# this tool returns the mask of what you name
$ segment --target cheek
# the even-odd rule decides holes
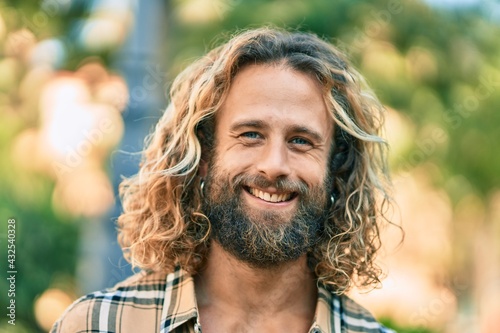
[[[327,175],[328,167],[328,163],[326,159],[312,158],[295,158],[293,162],[295,167],[296,174],[300,178],[310,186],[316,186],[320,183],[323,183]]]
[[[258,154],[253,151],[248,150],[244,151],[235,147],[232,148],[232,149],[217,153],[215,162],[221,170],[225,172],[233,175],[241,172],[250,170],[253,164],[254,166],[256,162],[255,158],[258,158]]]

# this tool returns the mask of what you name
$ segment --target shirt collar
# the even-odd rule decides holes
[[[339,298],[334,294],[327,290],[323,285],[318,285],[318,298],[316,307],[315,318],[313,325],[313,329],[309,332],[314,332],[314,328],[318,332],[326,333],[329,332],[341,332],[340,303]]]
[[[193,278],[185,271],[179,268],[172,273],[167,275],[166,282],[165,296],[161,318],[161,326],[160,333],[166,333],[170,332],[177,327],[185,323],[193,318],[198,318],[198,313]]]
[[[167,333],[194,318],[198,325],[198,311],[195,293],[194,282],[192,276],[185,271],[179,268],[172,273],[167,275],[166,282],[165,296],[161,318],[161,328],[160,333]],[[320,285],[318,288],[318,297],[315,314],[315,318],[310,330],[311,333],[317,333],[340,332],[340,303],[337,297]]]

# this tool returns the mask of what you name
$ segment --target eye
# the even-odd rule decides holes
[[[261,135],[259,133],[255,132],[246,132],[239,135],[243,138],[250,139],[260,139],[261,137]]]
[[[314,144],[309,140],[305,138],[301,137],[295,137],[290,140],[289,141],[290,148],[296,151],[301,152],[305,152],[310,150],[314,148]]]
[[[308,140],[300,137],[296,137],[289,141],[293,144],[300,145],[312,145],[312,143]]]

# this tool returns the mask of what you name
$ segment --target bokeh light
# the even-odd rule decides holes
[[[96,63],[88,63],[74,74],[69,72],[55,74],[45,82],[40,95],[40,125],[36,130],[28,129],[20,133],[13,150],[16,161],[26,168],[36,168],[52,176],[57,181],[53,198],[55,207],[78,216],[98,216],[104,213],[114,202],[112,187],[102,168],[109,151],[119,142],[123,133],[123,122],[120,115],[121,108],[125,106],[127,98],[126,87],[122,81],[108,74],[102,66]],[[115,100],[116,93],[125,95]],[[109,86],[118,88],[110,91]]]
[[[35,300],[34,307],[34,311],[36,319],[41,328],[46,331],[49,331],[53,324],[58,319],[68,306],[70,306],[73,301],[73,297],[69,295],[63,291],[59,289],[48,289],[41,295]]]
[[[66,51],[63,42],[57,39],[47,39],[36,44],[36,45],[31,52],[30,61],[33,67],[43,66],[45,65],[53,68],[57,68],[61,67],[64,63],[66,58]]]

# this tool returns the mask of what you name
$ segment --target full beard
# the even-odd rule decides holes
[[[330,178],[326,177],[325,182],[309,189],[304,182],[285,179],[279,179],[273,182],[259,175],[254,176],[240,174],[231,181],[213,165],[205,181],[205,196],[202,209],[211,222],[211,237],[225,250],[241,261],[254,268],[266,268],[277,267],[285,263],[296,260],[311,249],[319,239],[324,221],[328,218],[328,204]],[[280,192],[294,192],[297,197],[298,203],[296,210],[292,214],[277,211],[252,209],[246,205],[242,197],[242,192],[247,187],[255,187],[264,188],[272,186]]]

